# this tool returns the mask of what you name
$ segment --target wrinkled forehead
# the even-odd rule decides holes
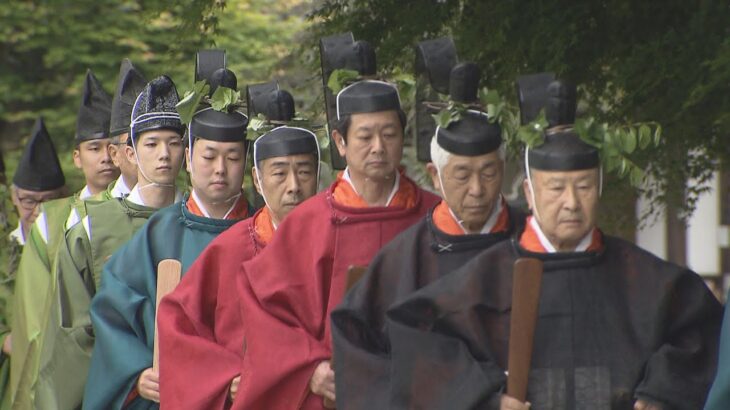
[[[566,171],[541,170],[532,168],[530,170],[532,181],[534,185],[563,184],[589,183],[598,185],[599,180],[599,168],[594,168],[582,170]]]
[[[351,115],[350,130],[354,131],[363,130],[376,130],[393,127],[391,128],[401,129],[400,119],[397,111],[392,110],[367,113],[356,113]]]
[[[493,167],[502,166],[503,162],[500,157],[499,150],[495,150],[493,151],[482,155],[468,156],[460,155],[449,153],[448,160],[446,166],[450,169],[465,169],[476,170]]]
[[[263,170],[284,167],[288,168],[294,165],[301,167],[316,167],[317,163],[317,158],[315,153],[306,153],[302,154],[298,154],[268,158],[261,161],[261,167]]]

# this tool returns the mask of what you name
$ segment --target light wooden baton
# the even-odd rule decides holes
[[[507,395],[522,402],[526,402],[528,379],[533,348],[534,334],[537,317],[543,267],[542,261],[534,258],[520,258],[514,263],[513,272],[512,307],[511,311],[508,366]]]
[[[159,342],[157,320],[157,314],[161,299],[166,295],[173,291],[180,281],[182,272],[182,267],[180,262],[174,259],[164,259],[158,264],[158,268],[156,301],[155,324],[153,367],[154,372],[159,373]]]

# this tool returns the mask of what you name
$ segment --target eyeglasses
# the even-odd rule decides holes
[[[18,196],[18,201],[21,207],[27,210],[33,210],[38,205],[51,199],[52,198],[36,198],[28,196],[24,197]]]

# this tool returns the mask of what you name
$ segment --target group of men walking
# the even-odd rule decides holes
[[[211,104],[217,89],[237,90],[236,76],[224,67],[208,67],[199,59],[195,73],[211,85],[189,122],[181,120],[179,95],[174,81],[163,75],[148,81],[126,58],[122,63],[114,96],[110,98],[91,71],[87,72],[78,118],[73,163],[84,172],[86,187],[69,197],[55,150],[41,118],[36,123],[13,181],[13,199],[21,218],[13,237],[24,246],[15,282],[12,322],[2,346],[6,378],[0,408],[36,409],[227,409],[447,409],[493,408],[512,409],[702,409],[717,370],[723,308],[696,273],[664,261],[626,241],[603,234],[596,224],[603,177],[599,149],[581,139],[575,130],[576,92],[568,82],[544,81],[533,97],[521,95],[521,105],[538,104],[549,120],[542,144],[525,148],[524,194],[530,211],[511,206],[501,193],[506,159],[501,127],[474,103],[446,126],[433,127],[428,168],[436,195],[416,185],[401,165],[407,120],[395,85],[363,76],[336,93],[330,140],[347,165],[330,186],[319,192],[320,152],[314,131],[286,124],[295,117],[292,95],[276,87],[257,93],[249,90],[248,115],[262,114],[273,128],[253,141],[246,138],[249,119],[235,103]],[[525,397],[511,397],[507,386],[513,306],[528,296],[512,293],[514,261],[526,257],[541,261],[543,269]],[[179,261],[183,280],[158,303],[158,265],[169,259]],[[719,409],[730,404],[730,383],[722,368],[706,408]],[[256,211],[242,193],[248,153],[252,152],[252,182],[264,205]],[[476,94],[473,80],[453,74],[450,89]],[[183,165],[190,180],[189,192],[180,191],[175,182]],[[367,269],[361,279],[352,267]],[[361,43],[351,48],[368,51]]]

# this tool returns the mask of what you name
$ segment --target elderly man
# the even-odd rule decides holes
[[[504,165],[504,153],[500,125],[492,124],[484,112],[470,111],[446,128],[438,128],[431,144],[431,163],[427,166],[435,186],[441,193],[443,200],[418,223],[395,238],[373,259],[368,272],[346,297],[341,305],[332,315],[335,352],[337,400],[341,408],[387,408],[387,388],[390,362],[385,313],[391,305],[416,290],[460,267],[478,253],[501,241],[508,239],[517,223],[524,221],[524,215],[509,208],[501,195]]]
[[[240,265],[260,253],[276,233],[277,228],[294,208],[316,193],[319,152],[316,136],[308,130],[287,126],[277,128],[261,136],[254,144],[254,159],[253,180],[266,205],[253,216],[235,225],[215,239],[198,258],[175,291],[163,300],[159,307],[161,403],[172,408],[203,409],[223,409],[230,399],[234,398],[239,383],[245,333],[238,305],[239,294],[236,274]]]
[[[243,264],[238,273],[240,279],[242,319],[246,327],[257,331],[247,333],[241,380],[234,408],[323,408],[324,398],[334,399],[334,374],[330,367],[331,345],[329,313],[342,300],[347,280],[347,270],[350,265],[367,265],[378,250],[399,233],[419,221],[438,200],[435,196],[420,189],[399,169],[404,139],[405,118],[396,89],[390,84],[378,81],[359,81],[341,90],[337,97],[338,124],[332,134],[339,150],[349,166],[329,188],[297,207],[279,227],[273,239],[259,256]]]
[[[570,126],[575,112],[575,92],[558,81],[549,86],[550,102],[546,108],[550,125],[543,144],[527,150],[525,192],[533,215],[515,240],[495,245],[455,272],[414,293],[387,313],[392,351],[391,408],[514,408],[526,408],[525,404],[503,395],[509,340],[513,265],[516,259],[525,256],[543,260],[544,267],[527,396],[534,409],[696,409],[702,406],[715,370],[721,307],[698,275],[688,270],[661,260],[633,244],[604,234],[595,225],[601,187],[600,159],[596,148],[583,142]]]

